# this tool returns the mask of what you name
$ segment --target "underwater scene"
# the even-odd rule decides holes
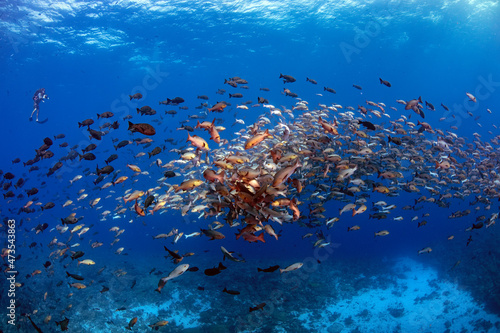
[[[0,3],[0,85],[2,130],[0,170],[1,332],[301,332],[440,332],[500,332],[500,233],[496,224],[500,207],[500,9],[499,0],[410,0],[278,1],[268,0],[152,1],[11,0]]]

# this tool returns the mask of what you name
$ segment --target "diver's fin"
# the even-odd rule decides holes
[[[37,120],[38,123],[42,124],[47,122],[48,120],[48,118],[47,118],[43,120]]]

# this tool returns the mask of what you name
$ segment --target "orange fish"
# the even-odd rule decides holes
[[[213,107],[208,109],[208,111],[213,111],[222,112],[227,105],[226,104],[222,102],[217,102],[219,103],[216,103]]]
[[[264,243],[265,243],[264,237],[264,233],[262,233],[258,236],[253,235],[255,234],[249,233],[243,233],[242,235],[243,239],[251,243],[260,241]]]
[[[453,166],[447,161],[445,160],[440,163],[439,164],[436,160],[435,165],[435,169],[441,168],[442,169],[448,169]]]
[[[295,221],[299,219],[300,215],[300,211],[297,206],[296,204],[298,199],[294,198],[290,201],[289,206],[289,207],[293,212],[293,220]]]
[[[81,283],[68,283],[69,286],[72,287],[79,289],[83,289],[86,288],[86,285],[85,285]]]
[[[157,291],[159,293],[161,293],[161,291],[165,285],[166,283],[167,282],[162,279],[160,279],[158,283],[158,288],[154,290]]]
[[[208,181],[211,182],[220,181],[218,182],[223,183],[224,181],[224,176],[225,174],[223,169],[218,175],[214,170],[210,169],[206,169],[203,173],[204,178]]]
[[[191,142],[192,145],[202,150],[209,150],[209,147],[207,142],[202,138],[196,135],[190,136],[189,132],[188,134],[188,140],[187,138],[186,142]]]
[[[131,330],[132,330],[132,328],[137,322],[137,317],[133,317],[135,318],[131,319],[127,327],[125,327],[126,329]]]
[[[297,179],[295,177],[292,181],[292,185],[295,189],[296,187],[297,193],[301,194],[299,193],[301,193],[303,188],[302,183]]]
[[[272,186],[275,187],[279,186],[281,184],[285,181],[294,173],[296,169],[302,166],[302,165],[298,159],[294,165],[283,168],[275,174],[275,175]]]
[[[215,143],[219,144],[221,141],[220,136],[216,127],[213,122],[211,126],[208,129],[209,133],[211,136],[211,138],[209,138],[215,142]],[[215,119],[214,120],[215,122]]]
[[[278,149],[274,149],[270,151],[271,156],[273,160],[273,164],[274,163],[276,164],[282,157],[282,151]]]
[[[129,195],[123,198],[124,202],[126,203],[131,201],[136,200],[141,197],[145,194],[144,191],[141,191],[137,190],[135,191]]]
[[[334,135],[338,135],[339,134],[335,126],[332,125],[322,120],[321,115],[318,120],[319,124],[322,126],[325,131],[325,132],[330,133]]]
[[[269,234],[270,236],[275,237],[275,238],[277,241],[279,236],[275,233],[275,232],[271,225],[268,224],[264,226],[264,228],[265,232]]]
[[[114,183],[113,181],[113,186],[117,184],[123,183],[124,181],[128,179],[128,177],[126,176],[123,176],[119,177]]]
[[[197,125],[193,128],[197,129],[200,128],[206,130],[207,130],[214,124],[215,118],[213,122],[205,121],[201,123],[198,121],[197,120]]]
[[[177,192],[180,190],[188,191],[193,189],[203,184],[203,181],[198,179],[192,179],[183,182],[179,185],[173,185],[174,191]]]
[[[139,205],[137,201],[137,198],[134,206],[134,208],[136,212],[139,216],[145,216],[145,212]]]
[[[353,208],[352,211],[352,216],[354,216],[358,214],[360,214],[366,211],[367,209],[368,208],[364,205],[363,205],[361,206],[357,209],[357,210]]]
[[[161,321],[160,321],[154,324],[148,325],[149,327],[158,329],[158,327],[160,327],[164,326],[168,324],[168,321],[163,320]]]
[[[268,129],[266,129],[266,130],[264,133],[258,134],[253,137],[248,139],[245,144],[245,150],[255,147],[257,145],[265,139],[269,137],[270,138],[274,137],[270,134]]]

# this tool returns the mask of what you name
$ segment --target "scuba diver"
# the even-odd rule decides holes
[[[33,116],[36,110],[36,121],[40,123],[44,123],[49,119],[47,118],[44,120],[40,121],[38,120],[39,110],[39,103],[49,98],[45,93],[45,88],[41,88],[36,91],[33,97],[34,104],[34,108],[30,117],[29,120],[32,121]]]

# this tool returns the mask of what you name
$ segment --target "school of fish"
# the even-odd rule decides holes
[[[500,198],[500,177],[498,167],[500,135],[484,142],[476,132],[471,141],[456,134],[457,127],[441,128],[424,121],[426,112],[436,112],[433,104],[420,98],[393,101],[389,107],[381,101],[366,101],[355,107],[336,104],[311,105],[291,90],[296,78],[279,73],[284,85],[283,94],[290,97],[293,105],[276,107],[266,97],[258,97],[258,103],[246,102],[233,107],[228,101],[207,104],[208,95],[198,95],[202,101],[198,113],[187,117],[197,125],[189,126],[185,120],[177,130],[186,132],[185,144],[162,136],[156,127],[163,119],[162,113],[146,105],[137,109],[136,122],[129,116],[93,129],[94,119],[83,119],[74,126],[87,127],[90,140],[103,141],[124,123],[134,139],[112,139],[116,153],[104,157],[95,143],[84,147],[73,146],[67,155],[57,157],[54,141],[64,139],[64,134],[45,138],[34,159],[23,162],[27,172],[42,172],[47,180],[40,184],[2,171],[3,208],[2,215],[20,216],[34,234],[48,231],[55,234],[48,245],[51,251],[44,265],[34,269],[29,278],[50,271],[54,265],[64,265],[67,277],[81,282],[89,277],[69,273],[81,265],[103,265],[92,260],[92,250],[104,244],[92,238],[89,248],[79,251],[80,243],[98,223],[86,222],[83,207],[100,211],[101,220],[117,223],[108,230],[116,234],[111,250],[120,255],[125,249],[118,244],[129,220],[146,220],[151,216],[177,211],[182,215],[195,215],[200,224],[200,231],[188,234],[178,226],[153,236],[154,240],[170,240],[173,246],[192,237],[204,237],[217,242],[229,237],[252,243],[278,242],[288,223],[306,227],[304,239],[315,237],[314,248],[329,246],[323,231],[341,224],[345,213],[360,220],[357,224],[340,227],[348,232],[363,232],[363,224],[372,219],[389,219],[403,224],[403,216],[392,216],[391,212],[396,206],[394,198],[404,191],[418,194],[419,198],[401,209],[418,211],[423,203],[448,208],[451,200],[471,198],[471,209],[489,211]],[[37,199],[40,189],[67,161],[77,159],[90,167],[68,181],[68,199],[62,201],[55,193],[52,201],[42,202]],[[181,279],[183,274],[199,270],[186,262],[193,253],[182,254],[164,247],[175,266],[150,289],[159,293],[171,279]],[[235,118],[234,125],[242,128],[231,134],[215,114],[236,111],[240,115],[246,112],[260,113],[256,122],[246,125],[244,120]],[[485,229],[495,225],[498,213],[480,216],[466,231]],[[121,149],[129,145],[141,147],[134,164],[121,162]],[[300,269],[304,264],[297,262],[284,267],[259,268],[257,274],[279,270],[282,275]],[[57,221],[45,219],[44,214],[57,205],[69,212]],[[160,100],[159,105],[185,110],[183,97]],[[232,77],[223,82],[233,89],[247,89],[248,82],[240,77]],[[221,246],[222,258],[244,264],[246,260]],[[227,268],[221,262],[203,270],[206,276],[215,276]],[[416,214],[410,222],[419,228],[425,228],[427,214]],[[35,165],[41,160],[58,158],[47,171]],[[156,175],[157,186],[145,187],[139,179]],[[77,292],[92,285],[72,281],[67,284]],[[340,202],[338,213],[325,209],[331,200]],[[470,209],[451,213],[450,219],[470,215]],[[82,179],[90,179],[96,188],[79,188]],[[68,329],[69,319],[65,317],[57,323],[63,331]],[[97,119],[114,118],[114,113],[107,111],[97,115]],[[390,236],[389,228],[375,232],[374,237]],[[167,320],[148,324],[152,329],[167,325]],[[326,86],[317,93],[337,94],[335,90]],[[264,310],[265,302],[250,308],[249,312]],[[228,93],[230,100],[243,98],[243,93]],[[371,200],[374,192],[386,196],[386,200]],[[432,248],[414,249],[417,254],[429,254]],[[137,93],[128,97],[143,103],[143,95]],[[165,117],[176,116],[179,111],[166,109]],[[178,157],[165,162],[160,159],[174,153]],[[125,328],[130,329],[138,322],[135,316]],[[388,88],[393,85],[379,77],[380,84]],[[221,291],[236,296],[240,291],[225,289]],[[467,91],[466,96],[475,104],[476,98]],[[113,208],[109,203],[111,198],[117,200]],[[225,95],[225,89],[219,89],[216,94]],[[316,80],[306,78],[307,82],[316,85]],[[3,248],[2,259],[10,253]],[[264,95],[269,88],[259,88]],[[363,90],[361,86],[354,84],[354,89]],[[69,147],[65,141],[60,147]],[[12,163],[21,163],[17,157]],[[419,119],[411,122],[412,115]]]

